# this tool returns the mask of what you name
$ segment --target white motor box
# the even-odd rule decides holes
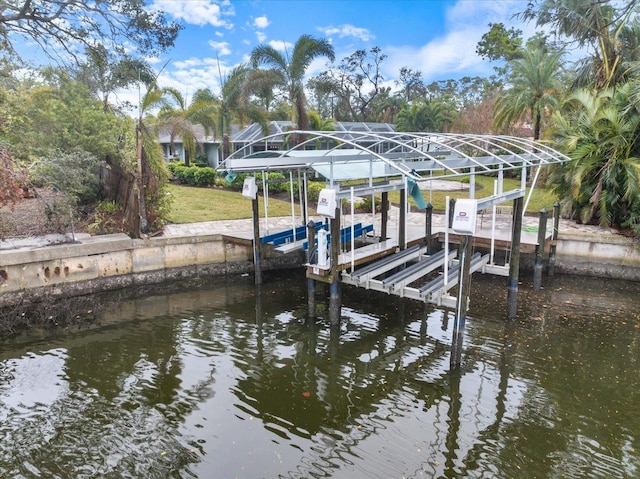
[[[317,212],[320,215],[331,218],[335,218],[336,202],[336,190],[329,188],[325,188],[320,191],[318,199]]]
[[[455,204],[453,221],[452,224],[452,229],[455,233],[467,235],[473,235],[475,231],[477,218],[477,199],[458,199]]]
[[[257,186],[255,181],[255,177],[247,177],[244,181],[243,186],[242,195],[247,198],[256,199],[257,190]]]

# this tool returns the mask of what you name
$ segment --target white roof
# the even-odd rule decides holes
[[[235,152],[221,164],[220,169],[236,171],[261,171],[279,169],[313,169],[327,178],[336,181],[404,175],[417,181],[429,180],[431,171],[440,171],[444,177],[468,175],[473,167],[475,174],[490,173],[500,166],[506,170],[530,166],[554,164],[569,161],[568,157],[542,143],[530,139],[498,135],[481,135],[438,133],[414,133],[387,131],[336,131],[332,132],[296,130],[261,138],[256,144],[264,143],[274,136],[295,135],[299,138],[307,138],[304,142],[286,150],[255,153],[251,155],[243,155],[243,150]],[[334,143],[336,147],[326,150],[305,149],[313,148],[318,139]]]

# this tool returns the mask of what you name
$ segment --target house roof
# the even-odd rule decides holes
[[[216,139],[214,134],[206,135],[205,134],[203,125],[193,124],[196,135],[196,142],[203,144],[219,144],[222,139]],[[167,144],[171,143],[170,132],[168,128],[162,128],[158,134],[158,141],[162,144]],[[231,126],[231,138],[240,133],[240,129],[239,125],[233,124]],[[176,135],[173,142],[179,144],[183,142],[179,135]]]

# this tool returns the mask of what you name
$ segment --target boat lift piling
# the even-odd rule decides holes
[[[426,251],[428,255],[433,253],[432,233],[433,225],[433,205],[430,203],[428,203],[425,209],[425,241]]]
[[[338,205],[335,210],[335,217],[330,220],[331,239],[330,252],[331,270],[330,274],[329,293],[329,316],[332,327],[339,326],[341,314],[341,291],[339,277],[339,256],[341,244],[340,229],[341,208]]]
[[[553,277],[555,272],[556,254],[556,245],[558,237],[559,231],[559,220],[560,204],[556,202],[553,207],[553,229],[551,239],[550,250],[549,255],[548,276]]]
[[[547,210],[543,208],[540,212],[540,215],[538,231],[538,239],[536,247],[534,271],[533,290],[539,290],[542,288],[542,278],[544,254],[545,246],[546,230],[548,214]]]
[[[522,227],[523,205],[523,197],[518,197],[513,200],[513,205],[512,238],[510,252],[509,272],[507,288],[507,318],[510,320],[515,318],[517,310],[517,300],[519,272],[521,235]]]
[[[311,277],[307,277],[308,316],[312,321],[315,320],[316,314],[316,303],[315,299],[316,289],[316,280]],[[312,246],[315,244],[315,231],[316,225],[314,221],[309,221],[307,224],[307,235],[309,247],[307,249],[307,261],[310,265],[314,260],[313,256],[315,251],[318,255],[318,249]]]
[[[459,248],[459,253],[461,268],[461,272],[458,278],[458,290],[457,294],[450,361],[450,368],[453,370],[460,368],[461,363],[465,326],[470,294],[471,275],[470,271],[473,241],[471,235],[463,235],[461,241]]]

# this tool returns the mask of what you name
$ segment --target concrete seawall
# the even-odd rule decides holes
[[[79,242],[19,249],[0,250],[0,304],[4,306],[16,304],[24,300],[36,300],[45,297],[64,297],[147,284],[152,284],[187,279],[252,272],[254,268],[251,244],[219,234],[211,234],[176,237],[163,237],[140,240],[134,240],[123,234],[90,237],[86,235]],[[264,259],[263,269],[289,268],[300,264],[300,259],[294,256],[272,255]]]
[[[557,245],[557,252],[556,271],[561,273],[593,276],[597,277],[628,280],[640,282],[640,244],[637,240],[613,234],[595,234],[584,233],[577,235],[560,235]]]
[[[65,297],[134,286],[230,274],[252,273],[254,268],[251,241],[226,234],[196,233],[134,240],[123,234],[96,236],[83,235],[79,242],[54,245],[36,245],[25,248],[0,250],[0,304],[6,306],[26,300],[36,300],[45,297]],[[640,244],[632,239],[612,234],[561,233],[557,243],[556,273],[575,274],[640,281]],[[299,267],[304,260],[302,253],[284,255],[267,250],[263,252],[263,270]],[[532,268],[534,256],[526,255],[521,263],[523,271]]]

